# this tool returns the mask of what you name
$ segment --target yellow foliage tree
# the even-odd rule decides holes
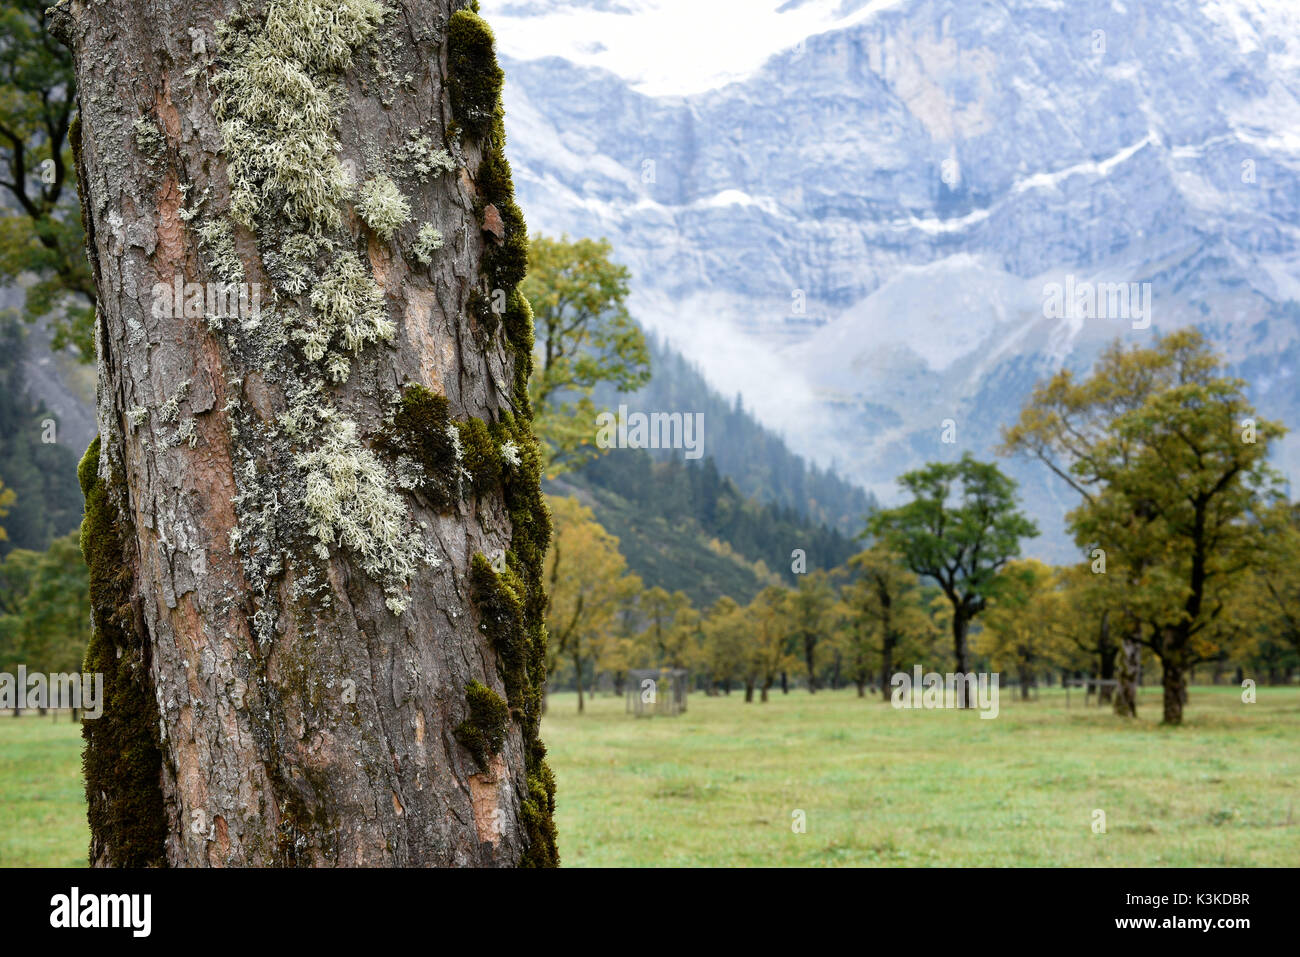
[[[585,665],[594,661],[598,668],[602,658],[619,652],[618,611],[641,590],[640,578],[627,572],[626,562],[618,549],[618,539],[606,531],[595,519],[592,511],[575,498],[548,496],[554,531],[543,570],[551,598],[548,619],[548,670],[553,672],[562,660],[573,665],[578,693],[578,712],[585,711],[583,675]]]

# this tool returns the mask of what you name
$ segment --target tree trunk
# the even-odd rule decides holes
[[[1100,669],[1100,676],[1103,681],[1115,680],[1115,669],[1116,647],[1111,643],[1109,621],[1109,610],[1104,610],[1100,620],[1098,644],[1098,654]],[[1113,686],[1103,685],[1099,691],[1099,705],[1112,703],[1115,690]]]
[[[788,694],[789,692],[788,677],[786,672],[782,671],[780,675],[782,694]]]
[[[857,692],[857,697],[861,698],[865,698],[866,678],[864,677],[859,677],[854,679]]]
[[[752,703],[754,691],[754,682],[746,679],[744,686],[745,691],[744,700],[747,703]]]
[[[573,658],[578,699],[578,714],[584,713],[584,692],[583,687],[582,664],[579,656],[576,653]]]
[[[1138,684],[1140,675],[1141,649],[1135,634],[1129,634],[1124,636],[1117,654],[1118,666],[1116,677],[1118,682],[1113,702],[1115,714],[1122,717],[1136,717]]]
[[[966,638],[969,621],[964,611],[957,607],[954,611],[952,626],[957,673],[964,675],[968,672],[968,654]],[[962,681],[963,694],[956,704],[958,708],[970,708],[974,707],[973,693],[969,682]]]
[[[805,660],[808,673],[808,689],[810,693],[815,693],[817,686],[815,670],[815,639],[810,639],[806,638],[804,642]]]
[[[524,272],[526,233],[501,149],[500,78],[486,25],[459,0],[262,0],[243,11],[231,0],[59,0],[50,29],[74,50],[80,114],[72,134],[89,256],[97,287],[98,435],[79,471],[87,500],[82,540],[90,571],[94,627],[86,670],[105,672],[105,717],[84,724],[92,864],[102,865],[554,865],[553,782],[537,732],[545,671],[541,565],[549,536],[527,396],[533,322],[517,286]]]
[[[1180,725],[1186,700],[1186,673],[1179,653],[1175,652],[1162,659],[1163,717],[1163,723],[1167,725]]]
[[[893,643],[886,632],[882,646],[883,650],[880,687],[881,699],[887,702],[890,700],[889,690],[891,686],[892,674],[892,659]]]

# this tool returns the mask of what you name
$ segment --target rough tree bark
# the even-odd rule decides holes
[[[1138,684],[1139,680],[1141,660],[1141,649],[1136,632],[1124,634],[1116,656],[1118,665],[1116,677],[1118,682],[1113,703],[1115,715],[1122,717],[1136,717]]]
[[[537,733],[545,666],[541,565],[549,535],[526,391],[532,344],[532,317],[519,291],[527,237],[504,158],[499,73],[488,28],[461,0],[116,0],[63,0],[50,12],[50,31],[74,49],[81,121],[73,138],[88,247],[98,293],[99,433],[80,470],[88,508],[81,538],[91,573],[95,628],[87,666],[106,675],[105,717],[84,727],[94,865],[554,865],[553,780]]]

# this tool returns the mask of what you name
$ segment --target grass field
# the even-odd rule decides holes
[[[693,694],[686,715],[635,720],[624,714],[621,698],[597,697],[579,718],[574,694],[553,694],[543,730],[558,781],[558,822],[563,862],[566,866],[697,865],[980,865],[1207,866],[1300,865],[1300,691],[1260,688],[1256,704],[1242,704],[1238,688],[1193,687],[1184,728],[1159,728],[1159,689],[1143,689],[1138,722],[1123,725],[1107,711],[1081,707],[1077,692],[1068,711],[1061,691],[1044,691],[1040,701],[1022,704],[1004,693],[999,718],[982,721],[975,712],[895,711],[873,696],[861,701],[850,692],[776,694],[768,705]],[[86,843],[76,724],[29,718],[0,718],[0,864],[81,864]],[[798,809],[806,815],[806,833],[793,833],[791,815]],[[1106,812],[1106,834],[1093,832],[1094,810]]]
[[[62,713],[55,722],[52,718],[26,714],[16,719],[6,712],[0,718],[0,866],[86,866],[89,834],[86,822],[81,765],[82,742],[79,725]]]

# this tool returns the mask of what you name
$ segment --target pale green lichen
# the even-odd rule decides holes
[[[313,363],[325,359],[332,378],[341,382],[347,378],[347,361],[336,352],[326,359],[332,346],[338,346],[348,352],[357,353],[368,344],[392,339],[395,329],[386,309],[382,290],[355,254],[349,252],[341,255],[333,262],[311,293],[310,300],[316,320],[295,330],[293,336],[303,344],[304,353]]]
[[[437,566],[440,562],[408,528],[407,509],[386,465],[361,442],[356,423],[332,408],[302,402],[281,418],[281,424],[289,434],[311,439],[314,447],[295,456],[295,463],[306,475],[305,507],[310,518],[309,534],[316,539],[317,556],[328,559],[330,545],[337,543],[359,557],[365,572],[385,583],[386,603],[395,614],[401,614],[410,602],[403,587],[412,578],[420,564]]]
[[[191,448],[195,448],[197,441],[194,419],[192,417],[185,419],[178,429],[172,440],[172,445],[179,445],[185,443]]]
[[[351,361],[369,346],[391,340],[396,332],[384,295],[354,237],[346,231],[345,201],[353,200],[357,216],[380,238],[391,240],[412,215],[401,188],[457,167],[450,155],[414,133],[392,163],[361,142],[359,156],[344,163],[337,134],[343,73],[369,41],[374,54],[387,11],[378,0],[267,0],[263,6],[243,5],[229,21],[219,24],[215,112],[221,126],[231,197],[227,219],[252,230],[272,293],[255,337],[248,322],[224,327],[232,349],[283,384],[288,410],[270,423],[235,408],[230,416],[231,437],[241,436],[235,502],[238,523],[230,537],[258,603],[252,622],[259,644],[273,641],[277,633],[277,578],[290,563],[294,572],[290,593],[331,602],[330,582],[317,563],[341,549],[382,585],[388,610],[400,615],[409,603],[409,585],[420,564],[438,565],[428,531],[412,525],[404,489],[414,491],[423,479],[414,459],[380,462],[354,420],[335,406],[327,382],[347,381]],[[198,235],[214,272],[230,264],[234,234],[213,226]],[[423,229],[416,242],[430,254],[442,237]],[[358,158],[372,177],[357,189],[351,169]],[[368,79],[355,78],[365,94]]]
[[[358,192],[356,208],[358,214],[383,240],[388,240],[410,219],[410,209],[406,199],[391,178],[384,174],[379,174],[362,185]]]
[[[254,25],[241,15],[217,27],[221,56],[231,65],[212,80],[218,91],[214,107],[220,121],[231,186],[231,215],[250,229],[259,215],[286,215],[301,229],[319,232],[337,229],[342,223],[339,204],[345,196],[346,182],[337,153],[335,133],[335,80],[350,65],[354,52],[373,35],[387,12],[376,0],[271,0],[263,22]]]
[[[175,393],[158,409],[158,420],[164,424],[168,424],[176,420],[179,414],[179,404],[186,398],[191,384],[189,380],[185,380],[178,387]]]
[[[142,154],[151,164],[160,159],[166,147],[166,138],[153,121],[147,117],[140,117],[133,124],[136,144]]]
[[[522,463],[519,446],[512,440],[508,440],[501,445],[501,455],[503,460],[512,468],[518,468]]]
[[[453,172],[457,167],[457,163],[445,149],[435,148],[431,139],[415,129],[408,133],[405,144],[394,153],[394,159],[400,164],[421,184],[426,183],[431,176],[435,178],[445,172]]]
[[[197,234],[204,249],[208,256],[208,264],[213,273],[219,278],[227,282],[242,283],[244,279],[244,266],[237,253],[234,241],[233,230],[229,222],[223,219],[206,221],[198,227]]]
[[[412,254],[417,261],[424,265],[432,263],[433,252],[443,247],[443,238],[439,230],[429,223],[425,223],[421,227],[417,235],[416,241],[410,247]]]

